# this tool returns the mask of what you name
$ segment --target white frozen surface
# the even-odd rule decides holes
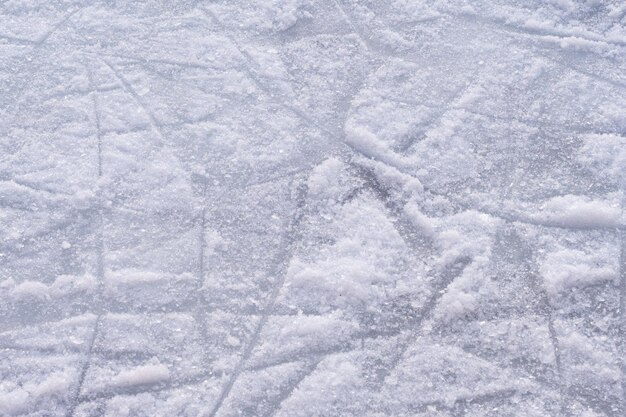
[[[554,417],[626,416],[626,262],[625,258],[626,126],[626,7],[621,0],[268,0],[112,2],[0,0],[0,416],[133,417],[319,416]]]

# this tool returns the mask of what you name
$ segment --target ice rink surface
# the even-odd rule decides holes
[[[348,417],[622,417],[626,415],[626,4],[620,0],[357,0],[95,1],[0,0],[0,416],[54,417]]]

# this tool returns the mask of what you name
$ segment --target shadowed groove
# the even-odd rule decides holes
[[[309,361],[298,374],[296,378],[292,383],[281,389],[278,396],[274,398],[272,406],[259,415],[259,417],[271,417],[277,415],[280,411],[282,405],[287,400],[306,378],[313,374],[322,360],[323,360],[323,356],[319,356]]]
[[[216,416],[226,399],[229,395],[236,381],[244,370],[245,365],[250,357],[254,349],[260,341],[261,333],[264,327],[268,321],[274,308],[276,301],[285,281],[287,268],[290,261],[295,251],[295,247],[300,238],[300,224],[304,215],[304,209],[306,197],[306,186],[302,185],[298,187],[295,207],[292,219],[285,229],[281,238],[282,241],[280,250],[271,270],[269,276],[274,277],[275,282],[272,288],[271,293],[263,310],[261,317],[247,343],[240,360],[228,379],[213,407],[207,415],[210,417]]]
[[[423,323],[431,317],[439,301],[452,282],[462,274],[466,266],[471,263],[471,259],[467,257],[463,257],[458,259],[453,263],[447,266],[439,273],[436,283],[431,290],[431,295],[412,319],[407,322],[409,331],[401,338],[399,343],[388,366],[383,367],[378,374],[377,379],[376,387],[379,391],[384,384],[386,379],[397,367],[401,362],[406,352],[414,341],[419,337],[422,330]]]
[[[619,311],[620,323],[619,327],[621,337],[618,344],[621,348],[621,367],[622,375],[621,379],[622,397],[622,410],[626,413],[626,230],[619,230],[619,244],[620,248],[619,255],[619,287],[620,291],[619,298]]]
[[[134,100],[139,106],[150,121],[150,127],[159,135],[159,146],[161,146],[165,136],[162,130],[161,125],[152,112],[144,102],[131,84],[120,72],[116,67],[107,60],[102,59],[101,61],[110,69],[126,91],[131,95]]]
[[[79,373],[76,390],[74,394],[66,414],[67,417],[74,417],[77,408],[80,403],[80,396],[85,383],[85,379],[93,358],[93,349],[98,336],[104,312],[103,307],[105,266],[104,261],[104,212],[102,208],[102,197],[98,197],[97,202],[98,206],[97,219],[96,246],[96,268],[97,290],[96,296],[92,308],[96,311],[97,315],[91,335],[87,345],[84,362]],[[100,111],[96,95],[91,68],[87,65],[85,65],[89,82],[90,90],[93,90],[93,111],[95,116],[97,147],[97,177],[99,180],[102,176],[102,150],[100,130]]]

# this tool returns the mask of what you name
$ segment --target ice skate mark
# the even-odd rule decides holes
[[[111,58],[122,61],[124,65],[131,67],[139,67],[145,72],[150,73],[162,80],[169,83],[174,82],[180,85],[188,86],[192,89],[197,89],[205,93],[214,94],[219,94],[219,98],[231,99],[239,97],[234,94],[226,92],[221,88],[223,81],[219,79],[219,74],[223,74],[229,70],[218,67],[213,67],[208,64],[199,63],[186,63],[182,61],[156,59],[130,56],[118,54],[96,54],[85,51],[84,55],[89,55],[92,59],[99,60]],[[174,66],[182,70],[201,70],[210,72],[203,74],[203,81],[216,81],[215,92],[203,89],[204,84],[199,84],[192,79],[190,80],[184,77],[175,79],[163,75],[159,68],[166,65],[169,66]],[[192,124],[196,122],[192,120],[183,120],[180,122],[159,122],[159,127],[175,127],[184,124]],[[124,89],[124,85],[119,82],[116,85],[108,88],[115,90],[119,88]],[[212,74],[218,74],[213,79]],[[214,120],[207,118],[200,120]]]
[[[31,46],[35,44],[36,42],[37,41],[30,40],[25,38],[17,37],[5,34],[0,34],[0,39],[2,39],[12,44],[17,45]]]
[[[457,397],[454,401],[453,409],[456,408],[461,416],[465,415],[465,411],[469,405],[484,405],[507,400],[521,393],[515,389],[502,389],[500,390],[496,390],[482,394]],[[436,405],[440,407],[445,406],[446,402],[445,399],[428,404],[428,406]]]
[[[90,88],[92,96],[93,112],[95,121],[95,125],[97,145],[97,174],[99,178],[102,177],[102,140],[101,117],[100,107],[98,97],[96,91],[96,87],[93,78],[93,74],[91,68],[88,66],[86,66]]]
[[[446,399],[427,401],[416,404],[406,406],[400,405],[401,410],[405,412],[416,413],[422,413],[432,411],[433,408],[447,410],[454,413],[455,417],[459,415],[463,416],[466,408],[470,405],[478,405],[489,404],[498,401],[505,401],[520,394],[520,391],[516,389],[501,389],[481,394],[473,395],[465,395],[459,396],[451,400]],[[399,410],[391,410],[389,406],[378,407],[378,411],[391,415]]]
[[[191,214],[191,210],[187,209],[168,208],[162,209],[143,209],[142,207],[134,208],[127,205],[125,206],[111,206],[104,210],[104,214],[111,214],[114,210],[116,214],[122,214],[135,217],[143,217],[149,215],[155,216],[155,218],[163,220],[175,220],[179,219],[183,216],[188,216]],[[199,217],[192,215],[190,221],[195,221]],[[169,242],[177,238],[175,237],[168,240]]]
[[[74,417],[77,408],[80,403],[79,399],[84,386],[86,375],[91,365],[93,358],[93,352],[95,343],[98,336],[104,313],[103,308],[104,286],[104,249],[104,215],[102,202],[101,198],[98,198],[98,205],[96,241],[96,267],[97,293],[92,306],[96,311],[97,315],[91,335],[87,345],[87,350],[84,361],[79,374],[76,390],[71,401],[66,414],[67,417]],[[94,93],[93,102],[92,100],[96,126],[97,149],[97,167],[98,179],[102,178],[102,147],[100,129],[100,119],[98,103]],[[92,73],[90,68],[86,65],[86,70],[91,91],[95,87],[93,81]]]
[[[422,141],[427,138],[429,133],[441,123],[445,117],[450,111],[455,109],[454,104],[466,89],[462,88],[456,91],[452,99],[445,105],[440,108],[433,116],[432,120],[426,125],[423,133],[416,135],[412,135],[397,146],[397,152],[404,154],[415,144]]]
[[[311,357],[319,357],[323,358],[334,354],[347,353],[360,349],[362,340],[370,340],[382,337],[389,337],[389,333],[382,334],[377,332],[365,331],[360,331],[353,334],[347,339],[340,344],[315,348],[305,348],[272,357],[270,360],[266,360],[246,367],[244,371],[255,372],[286,364],[305,361]],[[400,333],[397,330],[393,335]]]
[[[547,54],[538,52],[537,54],[559,66],[570,69],[572,71],[599,82],[605,84],[609,85],[622,90],[626,90],[626,82],[624,81],[611,79],[600,74],[589,71],[586,70],[574,65],[570,62],[565,60],[560,60],[554,57]]]
[[[193,90],[198,90],[204,93],[214,95],[221,100],[238,100],[242,97],[236,93],[225,91],[222,87],[224,81],[220,79],[220,75],[227,73],[227,69],[215,67],[215,68],[208,65],[200,64],[186,66],[181,63],[177,66],[177,75],[164,74],[164,66],[175,66],[174,63],[151,60],[147,62],[139,59],[135,61],[126,58],[124,64],[126,67],[140,67],[144,73],[153,75],[163,81],[169,83],[175,83],[178,85],[188,87]],[[193,72],[190,78],[180,75],[187,71],[196,71],[200,69],[203,71],[202,80],[195,79]],[[182,122],[160,122],[163,127]],[[107,55],[121,60],[120,55]],[[187,122],[189,124],[190,120],[183,120],[182,123]]]
[[[10,343],[0,343],[0,350],[9,350],[17,352],[21,354],[33,355],[50,356],[56,355],[79,354],[84,350],[74,346],[50,347],[44,347],[21,345],[23,344],[8,342]]]
[[[621,10],[616,11],[613,15],[612,17],[615,22],[621,22],[626,16],[626,5],[622,6],[621,5]]]
[[[226,182],[220,183],[220,186],[225,187],[229,187],[230,189],[247,190],[253,189],[256,187],[263,186],[269,184],[278,183],[282,181],[291,180],[295,179],[299,175],[311,170],[325,160],[327,158],[323,158],[312,162],[307,161],[300,167],[289,170],[281,173],[279,172],[268,176],[250,180],[246,182]]]
[[[531,128],[540,128],[547,132],[555,131],[558,134],[566,133],[564,134],[588,135],[593,134],[600,135],[605,134],[622,135],[622,132],[618,132],[613,130],[605,130],[589,128],[585,128],[579,125],[575,125],[564,123],[556,123],[538,119],[533,119],[514,117],[510,117],[485,113],[467,109],[462,107],[455,107],[455,109],[462,110],[467,113],[474,116],[496,122],[500,122],[509,124],[516,123]]]
[[[79,8],[69,13],[49,30],[40,37],[34,42],[34,48],[38,48],[42,46],[56,31],[73,17],[73,16],[83,9]]]
[[[280,357],[251,366],[247,366],[244,370],[244,372],[257,372],[288,364],[292,364],[305,361],[312,356],[318,356],[323,357],[339,353],[349,352],[357,348],[354,347],[332,347],[332,348],[310,349],[312,350],[304,351],[290,355],[284,355]]]
[[[365,192],[365,187],[361,186],[357,186],[353,188],[344,196],[338,202],[339,206],[343,206],[353,201],[363,194],[364,190]]]
[[[445,192],[439,192],[427,186],[423,186],[425,191],[433,195],[443,197],[455,204],[461,209],[466,211],[471,210],[488,215],[494,218],[499,219],[507,223],[518,223],[532,226],[565,230],[577,230],[581,231],[588,230],[605,230],[609,231],[617,229],[620,230],[626,230],[626,225],[622,224],[616,225],[567,225],[557,221],[542,220],[530,217],[522,213],[512,214],[489,208],[481,207]],[[404,172],[407,176],[412,174]]]
[[[151,124],[143,125],[133,127],[123,127],[119,128],[117,127],[111,127],[103,128],[101,132],[101,136],[118,135],[123,135],[127,134],[148,132],[152,132],[155,130]]]
[[[248,182],[241,186],[236,188],[246,189],[250,189],[255,187],[278,182],[282,180],[291,179],[295,178],[298,175],[309,171],[323,161],[322,159],[311,164],[307,164],[303,167],[294,169],[285,173],[264,178]]]
[[[250,365],[245,368],[245,372],[256,372],[287,364],[305,361],[307,358],[320,356],[325,357],[336,354],[347,353],[353,352],[362,349],[363,341],[374,340],[381,338],[387,338],[399,335],[403,331],[410,328],[412,321],[407,319],[400,327],[391,330],[377,331],[359,331],[351,335],[349,339],[345,340],[343,344],[310,349],[302,349],[275,357],[268,361],[263,361],[254,365]]]
[[[205,272],[205,257],[206,241],[205,237],[206,227],[206,209],[204,205],[206,197],[206,182],[203,186],[202,198],[203,204],[199,218],[198,226],[199,230],[199,245],[198,274],[198,278],[197,291],[201,290],[203,283]]]
[[[8,176],[4,179],[0,179],[0,184],[4,183],[9,187],[18,189],[16,194],[20,197],[6,198],[7,201],[0,201],[0,207],[5,207],[23,211],[39,211],[43,209],[58,208],[65,206],[71,206],[74,193],[59,191],[34,182]]]
[[[108,57],[116,58],[143,65],[149,64],[154,65],[165,65],[178,67],[186,69],[217,70],[221,69],[218,67],[214,67],[210,65],[199,62],[194,62],[180,61],[172,59],[156,58],[150,58],[138,56],[134,56],[119,54],[109,54]]]
[[[620,339],[618,345],[620,347],[622,360],[621,361],[621,367],[622,373],[621,377],[622,395],[622,410],[626,411],[626,230],[622,229],[619,233],[620,256],[619,257],[619,282],[620,292],[619,297]]]
[[[308,125],[332,136],[337,136],[335,132],[319,124],[310,116],[302,110],[288,103],[286,97],[276,95],[274,91],[269,87],[264,84],[262,80],[251,68],[258,66],[254,59],[240,44],[237,40],[229,34],[225,34],[228,40],[232,43],[246,61],[246,65],[243,71],[246,75],[268,99],[290,113],[294,114]],[[223,28],[223,26],[214,14],[209,10],[201,8],[206,16],[217,25]]]
[[[40,184],[34,181],[30,181],[18,178],[10,178],[5,181],[11,181],[23,187],[29,188],[33,191],[38,192],[45,195],[58,196],[62,196],[71,197],[75,195],[72,192],[62,191]]]
[[[375,159],[370,155],[366,155],[347,142],[343,132],[327,128],[315,120],[302,110],[297,107],[287,103],[286,98],[282,96],[277,97],[271,89],[264,84],[260,78],[250,68],[257,65],[254,59],[242,48],[237,40],[228,34],[224,35],[229,39],[245,59],[247,64],[245,68],[245,73],[266,96],[272,101],[287,111],[293,114],[299,118],[309,126],[326,134],[330,137],[341,138],[340,146],[345,147],[351,152],[355,152],[363,155],[369,159]],[[217,25],[223,28],[223,26],[214,14],[209,10],[202,8],[203,13],[212,21]],[[384,62],[376,68],[374,72],[386,64]],[[364,82],[368,77],[365,76],[362,81]],[[351,99],[346,100],[348,103]]]
[[[84,402],[79,405],[87,405],[80,411],[79,415],[87,417],[102,417],[106,415],[107,405],[106,401],[95,401],[91,402]]]
[[[458,401],[456,402],[455,402],[450,411],[452,415],[452,417],[465,417],[467,412],[468,404],[464,401]]]
[[[40,211],[42,207],[38,206],[34,207],[33,204],[27,201],[0,201],[0,208],[9,209],[25,212],[29,212],[32,213]],[[46,208],[48,207],[43,207]]]
[[[561,399],[561,412],[564,415],[570,415],[566,407],[566,398],[567,398],[565,377],[563,369],[561,350],[557,332],[554,323],[553,310],[549,300],[548,294],[540,281],[540,274],[537,265],[536,255],[530,244],[526,241],[517,233],[514,231],[510,236],[511,242],[522,254],[526,268],[525,268],[530,279],[530,284],[533,291],[539,299],[539,305],[543,312],[543,316],[547,323],[549,336],[550,341],[555,361],[555,368],[557,380],[557,386]]]
[[[266,305],[263,310],[261,317],[244,349],[241,359],[229,377],[212,409],[207,415],[210,417],[215,417],[228,397],[234,385],[243,371],[254,349],[260,342],[261,333],[269,318],[278,298],[279,293],[283,286],[286,278],[286,273],[288,265],[295,251],[296,242],[300,239],[299,227],[304,215],[304,209],[306,198],[306,187],[299,187],[293,216],[282,237],[282,249],[279,253],[270,272],[271,276],[275,277],[276,282],[273,286]]]
[[[44,64],[32,62],[34,58],[38,56],[39,50],[51,36],[55,32],[66,23],[77,13],[84,8],[79,8],[74,11],[69,13],[49,30],[36,40],[30,42],[30,51],[23,55],[20,65],[16,72],[25,71],[27,68],[29,73],[33,73],[40,69]],[[23,100],[24,90],[29,86],[29,82],[32,80],[31,77],[22,78],[14,90],[11,99],[12,105],[17,111],[23,107]],[[19,110],[13,117],[18,118],[20,114]],[[8,93],[5,98],[9,98]],[[20,40],[14,39],[18,42]]]
[[[157,133],[159,140],[159,145],[161,145],[166,136],[165,136],[160,123],[156,118],[153,113],[143,101],[134,88],[119,71],[108,60],[101,60],[105,65],[110,68],[113,73],[123,87],[133,98],[148,118],[150,122],[151,127],[155,133]]]
[[[203,177],[201,179],[202,182],[200,196],[202,206],[200,214],[197,220],[199,232],[198,237],[198,254],[197,279],[196,286],[194,290],[195,296],[195,302],[193,314],[194,319],[199,329],[205,365],[210,366],[210,360],[208,348],[210,345],[210,339],[205,317],[205,313],[210,311],[204,297],[203,289],[206,270],[206,261],[205,254],[206,248],[207,206],[207,178]]]
[[[434,287],[432,289],[430,298],[424,303],[419,312],[408,321],[404,327],[412,331],[407,332],[400,340],[399,345],[393,355],[389,364],[380,369],[375,385],[378,389],[382,388],[386,378],[395,370],[402,360],[406,352],[416,338],[418,338],[422,330],[422,326],[425,321],[431,318],[434,311],[439,301],[444,294],[446,290],[454,281],[458,277],[462,274],[466,266],[471,263],[471,258],[467,257],[461,257],[453,264],[447,266],[440,272]]]
[[[550,310],[547,318],[550,341],[555,359],[555,363],[558,380],[558,388],[561,398],[561,412],[564,415],[570,415],[566,408],[565,396],[566,388],[566,383],[563,372],[561,352],[557,333],[555,329],[553,316]]]
[[[85,355],[85,358],[81,367],[76,388],[68,409],[66,413],[66,417],[74,417],[77,407],[81,403],[80,396],[84,386],[86,375],[91,365],[91,362],[93,358],[93,349],[99,330],[102,316],[98,315],[88,343],[87,351]]]
[[[372,55],[376,48],[371,44],[371,40],[365,36],[365,35],[356,25],[354,21],[350,15],[346,11],[341,3],[341,0],[333,0],[336,7],[339,11],[343,18],[348,24],[354,33],[359,39],[362,44],[368,52],[368,53]]]
[[[419,242],[423,242],[426,238],[424,234],[420,232],[406,216],[403,209],[404,203],[393,198],[391,192],[378,179],[375,173],[370,169],[362,165],[352,161],[345,162],[354,170],[359,178],[363,181],[366,188],[370,190],[373,194],[385,207],[390,216],[390,220],[397,232],[401,236],[408,248],[416,251],[420,249]],[[357,188],[346,198],[353,199],[362,192],[362,188]]]
[[[468,90],[480,80],[480,74],[476,71],[470,76],[470,80],[455,90],[450,98],[445,105],[438,107],[433,119],[428,123],[423,134],[419,135],[414,135],[399,145],[397,151],[402,154],[406,154],[409,149],[416,143],[425,139],[431,131],[439,125],[450,112],[458,109],[457,104],[459,101]]]
[[[93,358],[93,350],[99,331],[103,316],[103,312],[99,311],[95,323],[92,333],[87,345],[86,357],[80,371],[77,387],[75,393],[74,398],[66,415],[70,417],[74,417],[75,410],[78,404],[78,397],[79,397],[84,385],[86,375],[91,365]],[[98,275],[99,279],[98,286],[98,293],[99,291],[98,299],[102,300],[103,284],[103,276],[102,257],[99,253],[97,263]],[[100,301],[96,302],[96,309],[101,310]]]
[[[108,405],[106,401],[98,401],[94,409],[89,416],[90,417],[102,417],[106,416],[107,412],[107,405]]]
[[[109,389],[103,391],[84,393],[79,398],[79,403],[81,403],[111,399],[120,396],[134,396],[138,395],[171,391],[177,389],[191,388],[199,385],[208,380],[222,377],[222,372],[204,372],[202,373],[185,376],[169,382],[161,382],[150,384],[139,385],[132,387],[128,387]]]
[[[621,410],[621,391],[618,398],[607,393],[605,389],[598,387],[594,387],[587,385],[572,384],[565,392],[567,397],[571,404],[579,403],[592,410],[598,414],[596,415],[610,415],[608,416],[622,415]],[[568,408],[567,412],[570,415],[574,415]]]
[[[401,54],[389,47],[385,46],[384,42],[377,41],[372,34],[368,35],[358,24],[347,8],[343,4],[344,0],[332,0],[339,11],[343,19],[360,41],[369,55],[377,59],[382,59],[386,63],[392,59],[408,62],[419,63],[420,60],[410,54],[405,53]],[[395,32],[381,20],[378,20],[382,29],[391,32]],[[410,43],[413,44],[417,35],[417,31],[415,30],[411,39]],[[439,19],[436,16],[434,20]],[[426,19],[421,22],[426,22]]]
[[[281,389],[277,397],[272,399],[272,403],[268,409],[259,414],[260,417],[271,417],[276,415],[280,411],[281,407],[286,400],[290,398],[293,393],[305,379],[314,373],[320,363],[323,359],[323,356],[319,356],[305,363],[304,369],[299,372],[295,380],[285,387]]]
[[[537,41],[542,42],[544,50],[552,50],[558,52],[570,52],[575,51],[578,53],[583,53],[589,55],[594,55],[600,58],[610,59],[614,62],[618,62],[618,58],[626,46],[616,45],[602,41],[592,41],[573,36],[564,37],[548,35],[534,35],[517,32],[511,30],[497,29],[490,29],[495,33],[510,37],[514,41],[522,45],[525,40],[529,42],[531,47],[537,47]],[[579,46],[580,41],[586,42],[581,46]]]
[[[108,299],[107,313],[114,314],[184,314],[193,317],[196,311],[183,308],[179,305],[183,302],[192,304],[195,300],[195,295],[187,294],[179,299],[164,304],[146,305],[141,305],[135,306],[131,304],[119,302],[115,300]]]
[[[552,391],[572,403],[579,401],[586,406],[600,414],[604,413],[602,405],[597,404],[598,398],[601,396],[597,395],[592,398],[574,389],[561,390],[561,382],[544,374],[537,374],[529,371],[523,365],[517,364],[512,365],[510,364],[498,364],[498,366],[505,366],[506,368],[516,372],[524,378],[530,379],[537,383],[546,391]],[[485,353],[477,355],[476,352],[469,351],[463,347],[459,347],[465,352],[470,355],[477,356],[482,359],[487,361],[493,359],[490,355]]]
[[[103,359],[109,361],[128,360],[145,362],[153,358],[158,354],[155,353],[142,351],[126,350],[116,351],[112,350],[94,349],[92,353],[95,356],[100,359]]]
[[[587,31],[587,30],[578,31],[565,28],[561,29],[556,28],[552,29],[542,28],[536,28],[518,25],[508,22],[503,18],[498,17],[482,16],[476,14],[458,13],[448,12],[440,12],[453,17],[460,18],[469,22],[474,22],[500,29],[504,32],[512,34],[525,35],[531,38],[538,39],[549,37],[562,40],[566,40],[572,38],[578,38],[590,42],[621,47],[626,45],[626,41],[619,39],[610,39],[603,35]]]

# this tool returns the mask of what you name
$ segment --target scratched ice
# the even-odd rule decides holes
[[[82,1],[0,0],[0,416],[124,417],[479,416],[621,417],[626,415],[626,199],[626,6],[622,0],[374,0]]]

